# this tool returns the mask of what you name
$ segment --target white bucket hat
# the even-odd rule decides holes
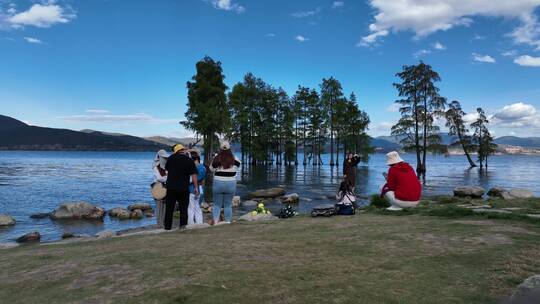
[[[222,141],[220,145],[220,149],[223,150],[229,150],[230,148],[230,143],[227,141]]]
[[[160,150],[157,152],[156,159],[156,163],[160,163],[158,164],[163,168],[165,168],[165,165],[169,157],[169,154],[164,150]]]
[[[397,151],[393,151],[386,154],[386,161],[388,166],[393,165],[404,161],[400,156],[398,152]]]

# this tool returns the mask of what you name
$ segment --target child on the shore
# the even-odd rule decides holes
[[[355,213],[356,203],[356,198],[352,186],[348,180],[344,180],[340,185],[339,191],[336,195],[337,202],[336,205],[337,213],[341,215],[352,215]]]
[[[200,161],[200,156],[198,152],[194,150],[190,151],[190,155],[192,159],[195,163],[197,170],[197,178],[199,190],[199,194],[196,196],[194,193],[194,186],[193,182],[190,183],[189,188],[190,196],[189,196],[188,219],[188,225],[199,224],[203,224],[203,217],[202,213],[201,204],[203,196],[203,187],[206,176],[206,169],[204,165]]]

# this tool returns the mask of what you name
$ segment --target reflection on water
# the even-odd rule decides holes
[[[149,185],[152,181],[152,160],[155,153],[135,152],[0,152],[0,214],[10,214],[16,218],[18,224],[14,227],[0,229],[0,242],[9,241],[27,232],[40,231],[45,240],[58,239],[63,232],[83,233],[92,234],[105,229],[117,230],[142,226],[154,223],[154,219],[120,221],[107,218],[101,223],[75,222],[54,222],[48,219],[35,220],[28,218],[31,214],[50,211],[63,202],[84,200],[108,209],[119,206],[126,206],[134,202],[153,202],[149,192]],[[477,185],[487,188],[495,185],[511,188],[529,188],[538,195],[540,190],[536,175],[540,168],[540,157],[528,156],[496,156],[491,159],[489,171],[481,172],[477,169],[468,169],[466,159],[460,156],[436,157],[428,158],[427,183],[424,188],[424,194],[449,194],[456,185]],[[329,202],[327,196],[334,194],[340,181],[342,166],[295,166],[267,166],[243,167],[239,180],[238,195],[245,195],[252,190],[284,185],[289,193],[297,192],[303,198],[297,208],[303,212],[309,211],[315,204]],[[356,189],[358,193],[366,195],[376,193],[385,180],[382,175],[387,169],[383,155],[377,154],[372,156],[370,163],[358,166]],[[279,203],[269,202],[271,208],[276,211],[280,208]],[[414,162],[414,155],[404,155],[405,160]],[[328,164],[329,157],[325,154],[323,161]],[[249,209],[236,210],[237,215]]]

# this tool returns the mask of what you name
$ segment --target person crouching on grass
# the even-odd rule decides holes
[[[173,149],[174,154],[171,155],[167,161],[165,168],[168,174],[166,185],[167,190],[166,199],[166,206],[164,224],[164,230],[171,230],[175,206],[178,201],[180,214],[180,224],[179,228],[182,229],[187,225],[188,217],[189,193],[190,176],[194,185],[194,194],[197,198],[199,189],[197,179],[197,169],[194,162],[190,157],[183,145],[176,144]]]
[[[202,210],[200,204],[202,203],[203,193],[203,187],[206,176],[206,169],[204,165],[200,161],[200,156],[198,152],[194,150],[190,151],[191,159],[194,161],[197,168],[197,179],[199,190],[199,194],[200,195],[196,196],[194,190],[195,187],[193,181],[190,183],[189,188],[190,195],[189,199],[188,216],[188,225],[199,224],[203,224],[203,215]]]
[[[341,215],[352,215],[355,213],[356,205],[356,198],[352,186],[348,180],[341,181],[340,187],[336,195],[337,202],[336,205],[337,213]]]
[[[397,151],[393,151],[386,154],[387,164],[390,167],[388,173],[385,177],[387,181],[382,190],[381,195],[386,198],[391,205],[387,210],[394,211],[398,211],[404,208],[413,208],[418,205],[421,195],[422,187],[413,168],[400,157]]]

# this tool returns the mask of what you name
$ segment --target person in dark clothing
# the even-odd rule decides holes
[[[353,154],[349,152],[346,159],[345,160],[343,166],[343,173],[345,181],[347,181],[352,187],[354,189],[356,185],[356,175],[357,167],[360,161],[360,160],[357,154]]]
[[[186,152],[187,151],[180,143],[174,146],[174,154],[170,156],[166,164],[166,170],[168,173],[166,185],[167,190],[166,201],[166,206],[164,224],[164,230],[171,230],[174,211],[176,203],[177,201],[179,205],[180,217],[180,228],[186,227],[188,220],[189,192],[190,176],[194,185],[194,192],[195,196],[199,196],[197,178],[197,169],[195,163]]]

